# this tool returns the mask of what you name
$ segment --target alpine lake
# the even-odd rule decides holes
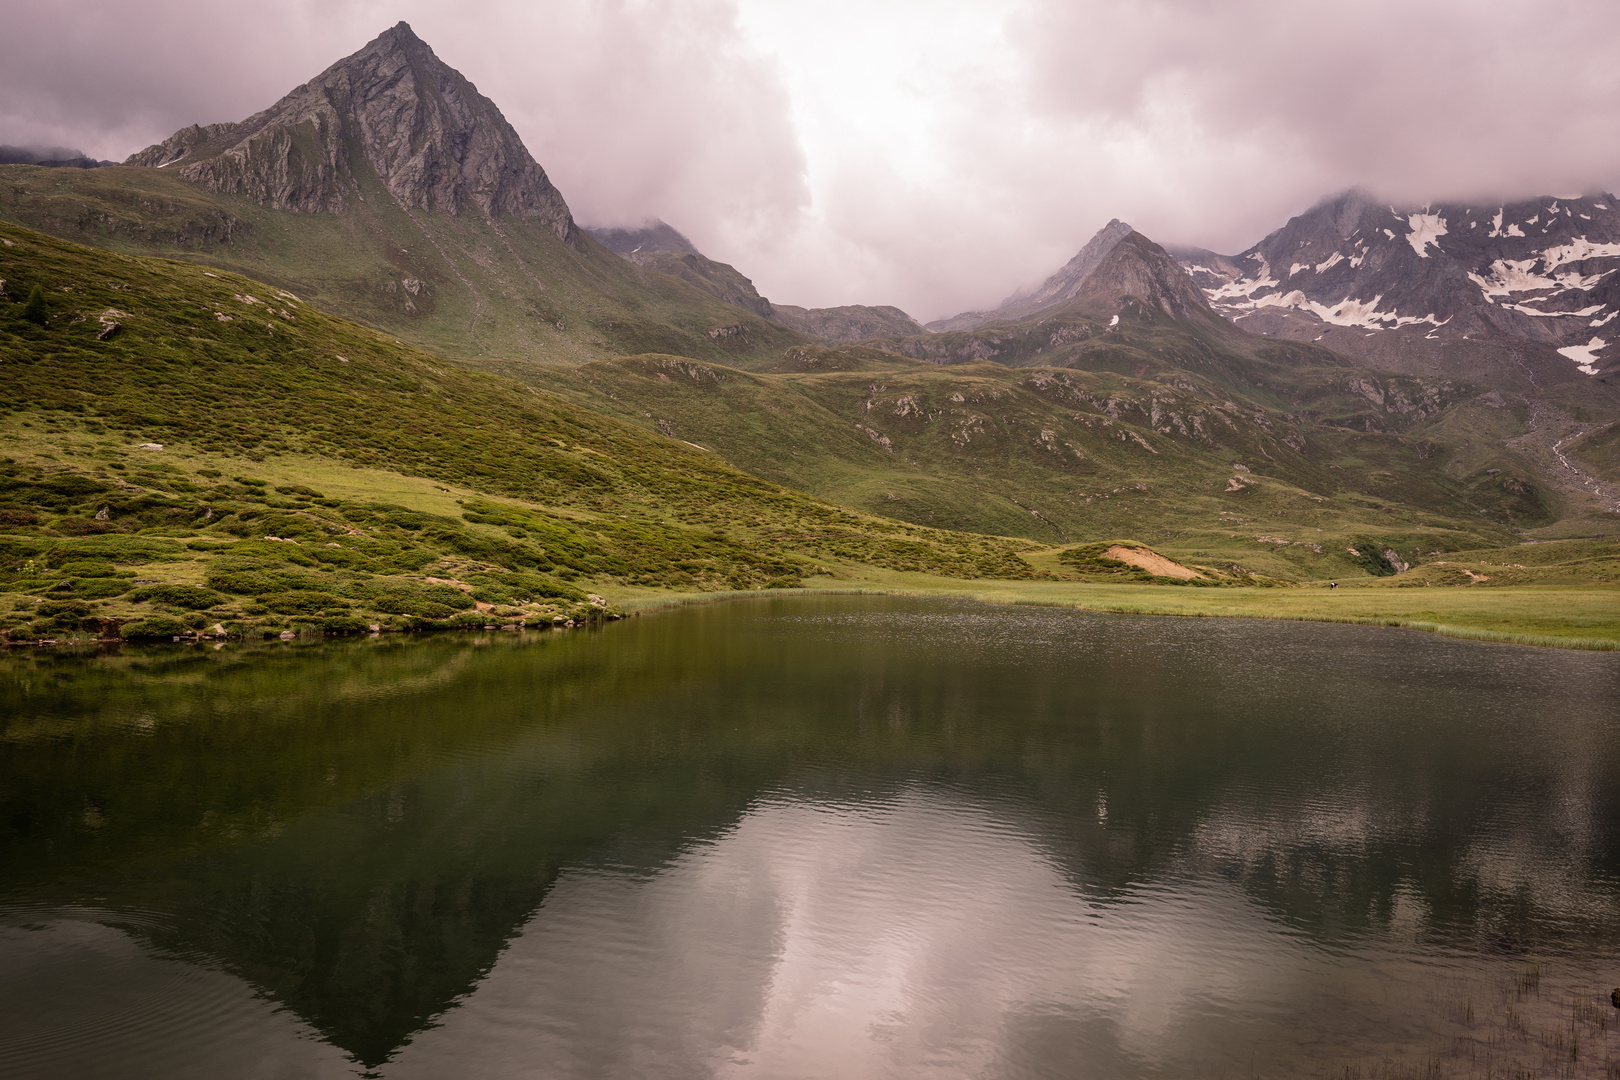
[[[589,630],[26,651],[0,657],[0,1077],[956,1078],[961,1077],[1620,1077],[1620,767],[1620,655],[1476,642],[1370,626],[1094,614],[1061,609],[877,597],[772,596],[662,611]]]

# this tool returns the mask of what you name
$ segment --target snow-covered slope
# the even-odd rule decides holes
[[[1526,348],[1563,357],[1571,374],[1599,377],[1620,372],[1620,207],[1614,195],[1536,199],[1510,204],[1449,203],[1397,208],[1354,191],[1320,204],[1234,258],[1193,250],[1177,255],[1216,310],[1252,332],[1320,341],[1340,351],[1364,357],[1393,350],[1397,338],[1403,353],[1441,353],[1440,344],[1463,342]]]

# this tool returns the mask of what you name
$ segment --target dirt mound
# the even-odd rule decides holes
[[[1129,548],[1118,545],[1112,545],[1103,553],[1104,557],[1117,560],[1146,571],[1156,576],[1162,576],[1185,580],[1203,578],[1201,574],[1149,550]]]

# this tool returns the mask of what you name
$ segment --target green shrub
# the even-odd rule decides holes
[[[61,541],[47,560],[50,565],[59,566],[74,559],[86,556],[97,556],[116,563],[135,564],[159,561],[174,561],[187,557],[187,548],[176,540],[124,535],[102,535],[80,537]]]
[[[23,308],[22,315],[24,319],[41,327],[46,327],[48,320],[47,303],[45,291],[40,285],[36,284],[31,289]]]
[[[469,575],[468,582],[475,586],[472,595],[477,600],[489,603],[509,603],[554,598],[582,601],[586,599],[586,594],[578,588],[538,575],[518,573],[502,574],[484,573]]]
[[[275,490],[280,493],[292,495],[301,495],[313,499],[321,499],[325,497],[321,493],[304,485],[295,484],[275,486]]]
[[[341,634],[364,633],[369,631],[370,625],[365,619],[347,615],[341,616],[328,616],[318,620],[317,624],[324,633],[331,634]]]
[[[240,595],[259,596],[294,590],[318,589],[324,584],[310,574],[258,559],[247,559],[231,556],[223,556],[216,559],[205,575],[205,585],[221,592]]]
[[[123,638],[131,640],[158,638],[171,638],[189,633],[189,627],[179,619],[169,616],[157,615],[124,624],[120,629],[120,633]]]
[[[472,597],[450,586],[419,586],[404,584],[392,584],[365,589],[364,601],[372,610],[401,615],[413,615],[430,618],[442,618],[475,606]]]
[[[88,600],[105,599],[124,594],[132,588],[132,583],[129,579],[104,577],[73,579],[73,592],[76,597]]]
[[[138,589],[128,595],[128,599],[134,602],[156,602],[191,610],[206,609],[222,602],[224,597],[212,589],[188,585],[170,584],[159,584]]]
[[[76,578],[112,577],[117,573],[116,567],[109,561],[102,559],[77,559],[63,562],[58,569],[65,575]]]
[[[326,592],[315,590],[292,590],[258,597],[258,602],[269,612],[288,615],[315,614],[325,611],[345,612],[349,609],[349,602]]]
[[[1385,542],[1363,537],[1351,541],[1349,546],[1355,553],[1352,557],[1356,563],[1372,576],[1395,576],[1398,572],[1383,553],[1386,546]]]

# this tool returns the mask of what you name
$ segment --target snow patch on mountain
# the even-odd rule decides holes
[[[1378,310],[1378,305],[1383,298],[1381,293],[1368,302],[1349,297],[1331,306],[1308,298],[1301,289],[1285,293],[1275,293],[1255,299],[1248,306],[1254,310],[1269,307],[1288,307],[1310,312],[1323,321],[1337,326],[1360,327],[1375,330],[1392,329],[1424,322],[1435,327],[1443,326],[1447,320],[1439,321],[1432,313],[1424,316],[1401,316],[1396,311],[1383,312]]]
[[[1558,288],[1558,282],[1549,277],[1533,273],[1532,268],[1540,262],[1539,257],[1521,260],[1509,260],[1499,259],[1493,262],[1488,277],[1469,271],[1468,276],[1481,290],[1485,297],[1493,302],[1495,297],[1508,295],[1517,292],[1526,292]]]
[[[1540,254],[1545,269],[1549,271],[1565,263],[1584,261],[1589,259],[1620,256],[1620,243],[1609,243],[1593,244],[1584,235],[1565,245],[1549,248]]]
[[[1431,244],[1439,251],[1438,238],[1448,232],[1446,220],[1438,214],[1428,213],[1414,213],[1408,219],[1408,224],[1412,231],[1407,236],[1407,240],[1419,257],[1429,258],[1427,249]]]
[[[1558,349],[1559,354],[1573,361],[1582,372],[1589,375],[1596,375],[1598,371],[1596,353],[1605,347],[1607,343],[1604,339],[1594,336],[1586,346],[1571,346]]]

